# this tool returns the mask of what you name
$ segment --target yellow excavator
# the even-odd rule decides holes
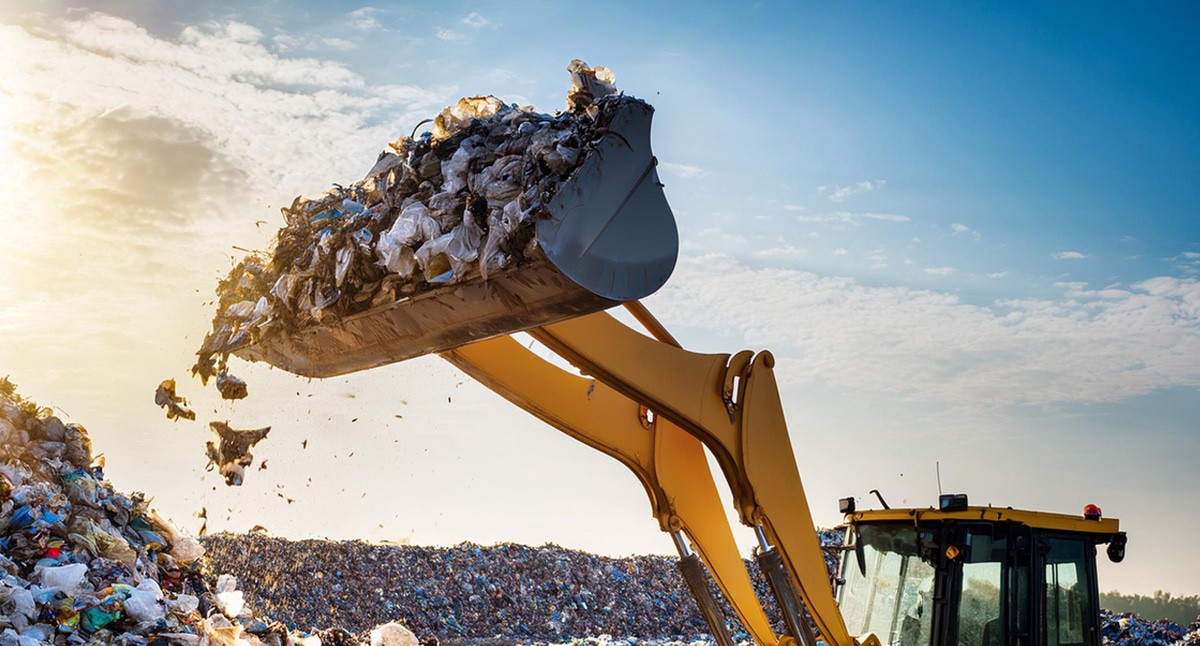
[[[658,178],[650,144],[651,108],[633,101],[621,109],[597,147],[561,187],[548,206],[553,217],[536,222],[537,259],[490,276],[435,288],[335,321],[240,347],[234,354],[308,377],[332,377],[435,352],[493,391],[557,429],[626,465],[644,486],[654,517],[680,553],[679,569],[718,645],[734,644],[720,605],[710,592],[707,571],[754,642],[765,645],[887,645],[1099,644],[1095,545],[1107,543],[1114,561],[1123,556],[1125,540],[1116,520],[968,506],[964,496],[944,496],[937,508],[856,511],[853,498],[842,501],[846,530],[839,577],[832,587],[793,452],[769,351],[706,355],[687,351],[639,301],[666,283],[678,256],[678,231]],[[757,536],[756,558],[787,629],[777,634],[753,588],[709,468],[707,447],[730,488],[738,517]],[[577,370],[563,369],[511,337],[524,331]],[[622,305],[641,331],[604,311]]]

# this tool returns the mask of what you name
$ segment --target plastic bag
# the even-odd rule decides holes
[[[435,117],[434,123],[431,134],[435,140],[441,140],[449,137],[456,133],[475,119],[485,119],[496,115],[503,111],[506,107],[502,101],[493,95],[462,98],[454,105],[446,108]]]
[[[593,104],[595,100],[617,92],[615,85],[615,76],[612,71],[607,68],[599,66],[592,68],[579,59],[573,59],[566,69],[571,75],[572,88],[567,95],[567,109],[573,112],[581,108],[585,108]]]
[[[198,610],[199,606],[199,599],[195,596],[187,594],[178,594],[174,600],[168,600],[167,604],[170,608],[172,612],[183,615],[187,615]]]
[[[237,589],[237,578],[231,575],[223,574],[218,577],[216,588],[216,604],[223,614],[229,617],[238,617],[244,609],[244,597],[243,592]]]
[[[339,287],[343,286],[355,254],[355,249],[354,245],[347,245],[338,250],[336,254],[335,275],[335,284]]]
[[[411,275],[417,267],[412,248],[438,236],[441,232],[440,226],[425,205],[419,202],[414,202],[403,209],[390,229],[382,233],[376,248],[376,253],[382,266],[392,272],[402,276]]]
[[[500,250],[500,246],[512,233],[517,227],[521,221],[523,213],[515,200],[506,205],[498,217],[494,217],[490,223],[487,239],[484,245],[482,253],[482,260],[480,268],[482,276],[486,279],[490,273],[503,268],[508,265],[508,257]]]
[[[9,619],[18,629],[22,629],[28,625],[28,619],[35,618],[38,612],[33,595],[30,590],[5,584],[0,586],[0,613]]]
[[[166,613],[166,609],[162,603],[163,595],[157,583],[152,579],[146,579],[137,586],[123,602],[123,606],[127,614],[134,620],[140,623],[156,621],[164,617]]]
[[[451,231],[425,243],[416,253],[416,258],[423,270],[426,280],[431,280],[448,270],[453,272],[454,280],[460,280],[470,269],[479,256],[480,243],[483,235],[482,229],[475,224],[474,217],[469,212],[465,212],[461,223]]]
[[[441,163],[441,170],[443,178],[442,192],[457,193],[467,186],[470,162],[485,148],[483,138],[478,135],[474,135],[464,140],[450,158]]]
[[[509,155],[498,159],[491,165],[487,167],[476,176],[472,178],[471,186],[473,193],[483,195],[487,200],[489,207],[501,209],[521,193],[521,176],[524,157],[520,155]]]
[[[181,565],[185,566],[189,565],[204,555],[205,550],[201,544],[196,538],[184,535],[180,535],[173,540],[170,551],[171,556]]]
[[[419,646],[420,642],[412,631],[401,624],[394,622],[389,623],[378,626],[370,631],[370,646]]]
[[[78,594],[80,585],[83,581],[88,571],[87,565],[80,563],[50,567],[42,569],[41,586],[45,588],[52,588],[60,591],[69,596],[73,597]]]

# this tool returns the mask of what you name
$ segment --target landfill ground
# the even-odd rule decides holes
[[[532,547],[510,544],[483,546],[465,543],[452,547],[379,545],[355,541],[288,540],[259,533],[246,535],[218,534],[202,538],[213,571],[235,573],[252,609],[301,632],[334,624],[355,633],[388,621],[402,622],[424,640],[435,638],[442,644],[486,645],[582,643],[685,643],[706,639],[707,630],[669,556],[604,557],[551,545]],[[1200,618],[1185,627],[1166,620],[1152,621],[1133,614],[1102,611],[1101,632],[1105,645],[1200,645]],[[747,563],[760,598],[767,598],[765,585],[753,565]],[[838,532],[822,531],[822,540],[828,547],[838,543]],[[779,620],[773,604],[768,604],[768,617]],[[750,639],[746,633],[734,630],[739,642]],[[727,606],[726,617],[735,616]]]

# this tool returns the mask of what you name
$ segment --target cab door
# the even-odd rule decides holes
[[[1037,557],[1034,569],[1039,584],[1037,598],[1040,623],[1041,643],[1045,646],[1099,646],[1099,614],[1095,565],[1095,545],[1091,537],[1067,534],[1039,533],[1036,537]]]

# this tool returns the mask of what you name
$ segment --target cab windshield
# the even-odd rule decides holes
[[[928,558],[937,553],[933,534],[927,530],[919,531],[911,525],[887,525],[871,524],[859,526],[857,538],[863,558],[861,567],[854,551],[847,551],[844,557],[842,575],[846,583],[839,588],[838,601],[848,629],[852,635],[875,634],[884,646],[916,646],[929,644],[932,621],[932,604],[936,566]]]

